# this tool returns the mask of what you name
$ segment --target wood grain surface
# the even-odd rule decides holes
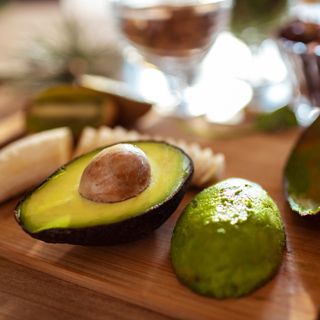
[[[13,211],[18,199],[0,205],[0,319],[33,319],[167,319],[267,319],[314,320],[319,318],[320,300],[320,218],[308,219],[300,218],[287,207],[282,191],[282,169],[290,149],[297,136],[297,131],[268,135],[258,134],[213,142],[208,139],[196,139],[191,132],[187,132],[172,123],[161,123],[153,122],[148,119],[143,129],[149,132],[163,135],[168,134],[191,140],[201,140],[203,144],[210,146],[216,151],[225,153],[227,161],[226,177],[240,177],[250,179],[261,184],[271,195],[280,207],[285,224],[287,236],[287,247],[282,266],[277,276],[265,286],[248,296],[240,299],[219,301],[199,296],[180,284],[173,273],[168,255],[172,230],[176,220],[185,204],[190,200],[195,191],[190,192],[174,215],[157,231],[145,239],[130,244],[110,247],[91,248],[62,245],[51,245],[32,239],[21,230],[14,220]],[[25,38],[29,40],[33,31],[40,29],[47,33],[46,28],[57,14],[57,5],[49,7],[43,0],[34,4],[6,8],[7,15],[1,17],[0,42],[4,44],[0,53],[1,59],[0,70],[9,70],[11,75],[16,70],[21,72],[21,65],[15,60],[8,63],[9,49],[19,49]],[[0,144],[13,136],[10,119],[8,128],[0,125]],[[8,100],[0,104],[0,115],[7,114]],[[14,131],[15,135],[21,131]]]
[[[271,195],[280,207],[285,224],[287,235],[287,248],[280,271],[273,280],[249,296],[239,299],[220,301],[199,296],[178,282],[171,268],[169,257],[170,239],[175,222],[182,209],[193,195],[194,191],[189,192],[175,214],[158,230],[144,239],[130,244],[107,247],[88,247],[46,244],[31,238],[20,229],[13,217],[13,210],[17,200],[13,200],[2,205],[0,211],[0,262],[0,298],[0,317],[11,319],[23,319],[21,312],[16,315],[16,308],[25,308],[28,315],[36,315],[38,308],[42,319],[46,316],[58,319],[84,318],[127,319],[155,319],[168,318],[193,319],[316,319],[319,311],[320,301],[320,276],[318,275],[320,266],[320,219],[304,219],[291,212],[284,199],[282,189],[282,168],[298,132],[298,130],[279,134],[258,134],[232,139],[211,142],[203,139],[204,144],[210,146],[215,150],[225,153],[227,161],[226,177],[240,177],[249,179],[261,184]]]

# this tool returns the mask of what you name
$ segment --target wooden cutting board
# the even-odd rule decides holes
[[[147,238],[130,244],[108,247],[84,247],[78,246],[46,244],[31,238],[20,229],[13,217],[13,210],[17,200],[10,201],[0,206],[0,256],[18,265],[22,265],[27,267],[91,290],[95,294],[103,294],[120,301],[124,301],[137,306],[137,310],[142,307],[169,318],[192,319],[317,319],[320,303],[320,219],[304,219],[291,212],[284,199],[282,189],[282,169],[288,154],[299,131],[292,132],[268,135],[260,134],[210,143],[205,143],[217,151],[225,153],[227,161],[226,177],[240,177],[252,180],[262,185],[271,195],[279,206],[285,223],[287,235],[287,247],[282,266],[277,276],[265,286],[248,296],[240,299],[220,301],[199,296],[178,282],[171,268],[169,257],[170,239],[175,222],[185,204],[189,201],[193,194],[190,192],[174,215],[159,229]],[[51,283],[47,282],[47,294],[50,295]],[[145,313],[141,313],[141,319],[149,318]],[[123,318],[128,318],[128,314],[123,314]],[[80,299],[77,303],[81,305]]]

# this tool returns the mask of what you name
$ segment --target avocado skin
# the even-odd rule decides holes
[[[289,204],[292,210],[305,218],[310,218],[320,216],[320,183],[319,185],[320,176],[320,115],[308,128],[307,128],[302,132],[291,152],[284,169],[283,181],[284,193]]]
[[[186,175],[180,186],[166,201],[161,203],[142,214],[116,223],[80,228],[57,228],[45,230],[37,233],[32,233],[25,229],[21,223],[20,216],[20,207],[24,200],[40,187],[71,163],[79,158],[74,159],[63,167],[59,169],[32,191],[25,195],[23,199],[19,201],[15,209],[15,218],[23,230],[33,238],[49,243],[65,243],[77,245],[95,246],[112,245],[124,243],[139,240],[159,227],[168,219],[177,208],[191,183],[194,170],[193,163],[191,159],[181,148],[175,147],[189,159],[188,175]],[[128,143],[141,142],[149,142],[147,141],[131,141]],[[157,141],[156,143],[166,143]],[[104,147],[98,149],[101,151]]]
[[[175,227],[171,243],[171,259],[173,268],[181,282],[197,293],[219,299],[239,297],[250,293],[265,283],[274,276],[280,266],[285,246],[285,235],[279,211],[276,205],[270,197],[259,185],[243,179],[228,179],[204,190],[194,198],[192,202],[185,208]],[[235,214],[240,206],[245,213],[241,218]],[[223,212],[230,213],[223,216],[218,215]]]

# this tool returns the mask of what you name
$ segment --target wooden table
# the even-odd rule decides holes
[[[97,248],[90,248],[65,245],[49,245],[33,239],[24,234],[14,220],[13,211],[17,198],[0,206],[0,319],[69,319],[168,319],[172,318],[187,319],[264,319],[316,320],[319,316],[320,300],[320,218],[304,219],[291,212],[284,199],[282,188],[282,170],[290,149],[298,134],[298,129],[289,132],[274,134],[256,134],[225,140],[212,141],[208,139],[197,139],[214,150],[225,153],[227,164],[225,177],[240,177],[249,179],[261,184],[271,195],[280,207],[286,228],[287,236],[287,248],[280,271],[276,277],[263,287],[247,297],[241,299],[218,301],[196,295],[178,282],[171,268],[168,254],[172,229],[182,209],[196,192],[190,192],[174,215],[157,231],[145,239],[126,245]],[[147,131],[161,134],[165,133],[185,138],[191,141],[196,139],[191,135],[165,121],[159,124],[154,124],[143,128]],[[33,13],[33,9],[19,11],[17,31],[24,33],[29,21],[26,16]],[[48,19],[46,5],[39,3],[42,11],[39,16],[43,21]],[[0,34],[1,43],[7,40],[10,27]],[[7,133],[0,129],[0,139]]]
[[[319,274],[320,258],[320,219],[304,219],[291,212],[284,199],[282,189],[282,169],[293,142],[296,138],[298,130],[279,134],[256,134],[239,138],[211,142],[203,140],[204,144],[211,146],[214,150],[225,153],[227,161],[226,177],[240,177],[250,179],[261,184],[271,195],[280,207],[286,228],[287,236],[287,248],[281,269],[277,276],[263,287],[247,297],[239,299],[219,301],[198,296],[178,282],[171,268],[168,254],[172,230],[181,210],[190,199],[195,192],[190,192],[174,215],[159,229],[147,238],[125,245],[96,248],[79,247],[67,245],[51,245],[32,239],[20,230],[13,217],[14,200],[1,206],[0,215],[0,319],[7,319],[106,319],[161,319],[165,318],[196,319],[316,319],[320,304],[320,278]],[[154,127],[161,132],[165,127],[165,122],[159,127]]]

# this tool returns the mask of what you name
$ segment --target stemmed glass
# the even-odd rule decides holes
[[[175,104],[172,113],[180,117],[191,117],[202,113],[200,102],[196,100],[197,94],[193,87],[201,62],[211,47],[220,31],[225,27],[228,22],[232,0],[113,0],[113,8],[118,28],[127,41],[148,61],[160,69],[166,76],[170,90],[175,99]]]

